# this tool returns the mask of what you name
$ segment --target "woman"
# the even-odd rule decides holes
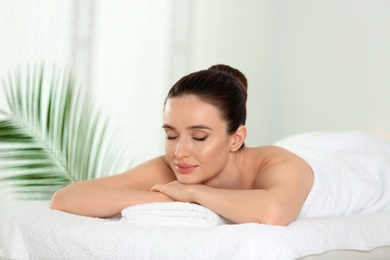
[[[281,147],[275,146],[245,147],[244,143],[247,133],[245,125],[246,115],[247,81],[244,75],[238,70],[226,65],[215,65],[208,69],[189,74],[180,79],[170,90],[164,104],[163,117],[163,128],[166,134],[165,148],[166,154],[139,165],[121,174],[74,183],[58,191],[52,198],[51,208],[81,215],[99,217],[110,217],[118,214],[126,207],[140,203],[177,201],[197,203],[236,223],[252,222],[279,225],[287,225],[298,217],[314,183],[314,176],[311,166],[300,156]]]

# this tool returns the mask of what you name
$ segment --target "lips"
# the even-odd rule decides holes
[[[175,164],[175,167],[178,172],[183,174],[187,174],[192,172],[193,171],[197,168],[197,165],[187,164],[182,163],[179,163]]]

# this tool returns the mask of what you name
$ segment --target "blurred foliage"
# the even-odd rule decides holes
[[[0,110],[0,182],[7,183],[18,199],[49,199],[56,190],[73,182],[109,175],[119,171],[122,151],[118,145],[120,143],[106,137],[107,121],[101,119],[100,113],[96,111],[89,100],[86,92],[76,88],[70,73],[64,68],[54,65],[50,67],[43,65],[30,65],[23,68],[18,68],[2,82],[5,89],[6,97],[10,112]]]

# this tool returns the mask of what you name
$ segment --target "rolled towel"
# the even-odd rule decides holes
[[[156,202],[152,203],[145,203],[127,207],[121,211],[122,217],[120,221],[124,221],[131,224],[155,227],[180,227],[203,228],[212,227],[225,224],[230,224],[230,222],[211,210],[198,204],[181,202]]]

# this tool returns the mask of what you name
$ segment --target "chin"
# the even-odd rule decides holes
[[[175,176],[177,177],[176,178],[179,183],[184,184],[199,184],[200,182],[201,181],[196,178],[193,178],[193,176],[189,176],[189,174],[184,175],[180,174]]]

